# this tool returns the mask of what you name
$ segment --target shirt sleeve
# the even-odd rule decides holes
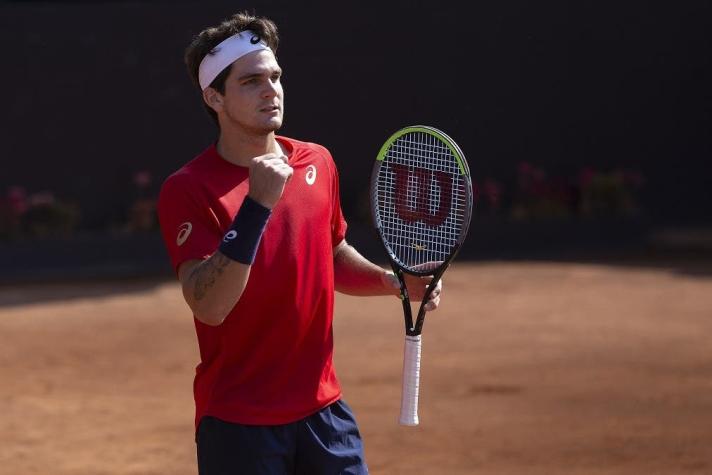
[[[334,248],[337,245],[345,238],[347,227],[347,223],[344,217],[340,202],[339,179],[338,171],[332,158],[329,154],[333,171],[332,202],[332,217],[331,222],[332,244]]]
[[[158,202],[158,216],[162,235],[173,269],[177,273],[180,265],[187,260],[196,259],[205,259],[214,253],[218,246],[221,238],[220,228],[217,219],[207,203],[202,203],[202,197],[188,179],[184,177],[173,175],[166,180],[161,189]]]

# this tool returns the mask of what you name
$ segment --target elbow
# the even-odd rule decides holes
[[[225,320],[232,309],[224,306],[215,305],[208,301],[193,301],[188,302],[194,317],[200,322],[212,327],[220,326]]]
[[[194,311],[193,313],[195,318],[202,323],[212,327],[216,327],[221,325],[225,320],[227,316],[227,313],[217,312],[198,312]]]
[[[195,319],[209,326],[218,326],[222,324],[229,312],[217,306],[209,299],[196,297],[188,285],[183,285],[183,293],[184,299],[191,311]]]

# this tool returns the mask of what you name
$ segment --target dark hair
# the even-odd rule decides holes
[[[192,81],[201,93],[203,93],[199,83],[199,67],[202,60],[207,55],[220,43],[229,37],[246,30],[250,30],[257,34],[272,50],[276,54],[279,41],[277,26],[269,19],[252,15],[245,11],[236,14],[222,21],[218,26],[206,28],[195,37],[185,51],[184,60]],[[225,81],[231,70],[231,65],[226,68],[211,82],[210,86],[223,95],[225,91]],[[201,99],[207,112],[219,126],[216,112]]]

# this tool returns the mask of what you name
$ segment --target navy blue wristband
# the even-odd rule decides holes
[[[271,210],[259,204],[248,196],[246,196],[229,230],[225,235],[219,247],[219,251],[226,256],[231,259],[244,264],[251,265],[254,261],[258,246],[266,224],[271,214]]]

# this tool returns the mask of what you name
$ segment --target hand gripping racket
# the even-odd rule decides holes
[[[370,195],[373,220],[391,263],[394,273],[399,278],[406,330],[400,420],[400,424],[413,426],[419,423],[417,414],[421,350],[421,335],[425,314],[424,307],[431,292],[457,253],[468,231],[473,205],[471,178],[466,160],[458,145],[442,131],[429,126],[411,126],[399,130],[390,137],[381,148],[372,172]],[[420,276],[432,276],[414,323],[404,273]]]

